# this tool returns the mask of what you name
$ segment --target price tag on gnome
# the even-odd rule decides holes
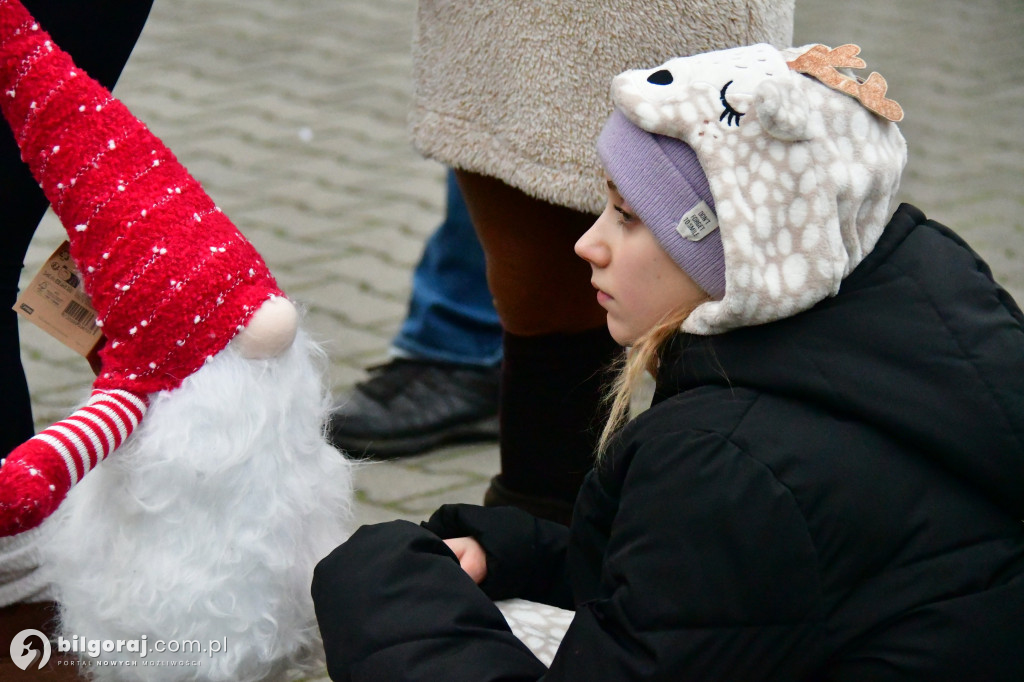
[[[705,201],[699,201],[696,206],[683,215],[676,229],[679,234],[690,241],[700,241],[719,227],[717,217]]]
[[[15,303],[14,309],[22,317],[30,321],[81,355],[88,357],[102,338],[101,330],[96,324],[96,312],[83,288],[82,278],[70,256],[69,244],[66,240],[50,257]]]

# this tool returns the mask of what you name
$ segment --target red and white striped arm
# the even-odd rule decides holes
[[[124,442],[140,422],[148,406],[147,397],[122,390],[94,390],[86,404],[66,419],[44,430],[11,452],[0,467],[0,536],[8,536],[36,527],[57,509],[71,488],[99,463]]]

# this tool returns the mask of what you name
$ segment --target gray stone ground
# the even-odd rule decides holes
[[[285,290],[307,307],[307,327],[327,346],[333,384],[340,393],[362,377],[365,366],[385,359],[388,345],[404,314],[411,272],[426,238],[442,216],[444,168],[417,156],[406,141],[405,120],[410,94],[410,44],[415,0],[157,0],[153,13],[115,93],[164,140],[261,251]],[[869,66],[887,76],[891,94],[908,112],[903,127],[911,154],[901,196],[960,232],[990,262],[996,274],[1019,301],[1024,301],[1024,40],[1024,4],[1019,0],[863,0],[859,3],[798,0],[795,43],[860,43]],[[358,471],[358,513],[361,523],[403,518],[418,521],[444,501],[478,502],[499,461],[495,445],[459,446],[399,462],[368,466]],[[29,325],[22,325],[23,355],[30,381],[37,424],[40,428],[62,417],[86,394],[92,377],[87,365],[76,355]],[[64,236],[51,215],[40,228],[27,262],[24,285]]]

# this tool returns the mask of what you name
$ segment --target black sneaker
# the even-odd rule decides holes
[[[450,443],[498,439],[498,421],[499,369],[400,358],[368,369],[370,377],[359,384],[332,409],[328,434],[333,444],[351,457],[386,459],[417,454]]]

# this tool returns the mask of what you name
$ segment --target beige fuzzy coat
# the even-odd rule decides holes
[[[627,69],[653,67],[673,57],[758,42],[788,47],[792,38],[794,0],[420,0],[414,49],[414,101],[409,120],[413,144],[423,154],[452,167],[493,176],[539,199],[597,214],[604,204],[600,164],[594,148],[597,136],[611,110],[610,85],[613,76]]]

